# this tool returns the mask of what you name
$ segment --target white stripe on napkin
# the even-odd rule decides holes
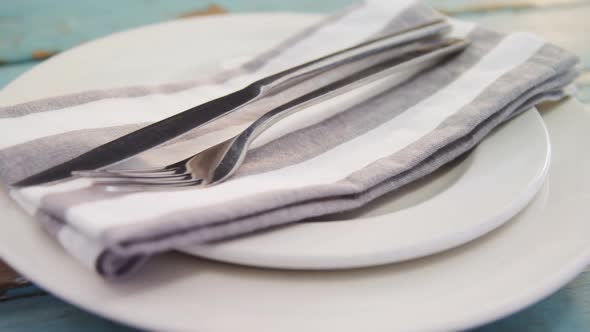
[[[66,212],[66,218],[71,225],[94,237],[98,237],[102,231],[111,227],[129,224],[163,215],[190,205],[194,208],[222,203],[254,194],[276,190],[292,189],[335,182],[379,159],[392,154],[431,131],[445,119],[467,105],[491,84],[504,74],[523,63],[542,47],[544,41],[532,35],[523,33],[511,35],[505,38],[473,67],[449,85],[392,120],[369,132],[307,161],[270,172],[235,179],[210,188],[168,192],[155,192],[132,194],[118,198],[74,206]],[[381,144],[374,144],[378,139]],[[355,151],[354,155],[348,152]]]

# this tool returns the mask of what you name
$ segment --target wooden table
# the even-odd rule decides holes
[[[0,2],[0,87],[50,56],[88,40],[133,27],[166,20],[205,15],[220,14],[225,12],[262,11],[288,11],[326,13],[354,2],[354,0],[306,0],[288,1],[266,0],[221,0],[213,4],[204,0],[137,0],[67,1],[20,0]],[[572,51],[582,58],[582,74],[577,83],[578,88],[577,97],[583,102],[590,104],[590,0],[428,0],[431,5],[452,16],[475,21],[500,31],[526,30],[540,34],[547,39]],[[0,331],[134,331],[134,329],[106,320],[72,306],[28,283],[0,261]],[[514,315],[477,329],[477,331],[552,331],[575,332],[590,331],[590,268],[565,287],[546,299]]]

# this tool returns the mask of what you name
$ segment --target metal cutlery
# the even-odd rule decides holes
[[[469,44],[466,40],[443,37],[446,25],[443,21],[436,21],[425,25],[394,34],[383,36],[259,80],[238,91],[195,107],[98,147],[76,158],[13,184],[17,187],[40,184],[74,176],[92,177],[98,184],[136,189],[157,189],[189,187],[216,184],[230,177],[241,164],[252,141],[265,130],[281,119],[302,109],[351,90],[357,87],[398,72],[411,70],[419,72],[464,49]],[[269,110],[239,134],[185,159],[159,168],[121,170],[103,168],[126,159],[230,113],[246,107],[265,107]]]

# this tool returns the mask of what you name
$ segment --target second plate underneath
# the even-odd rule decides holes
[[[550,145],[547,132],[541,117],[535,110],[531,110],[496,130],[468,155],[447,166],[430,176],[389,195],[382,197],[363,208],[350,212],[318,218],[305,222],[218,243],[181,248],[182,252],[221,261],[252,266],[288,269],[339,269],[371,266],[397,262],[436,253],[468,242],[496,228],[506,222],[526,205],[540,189],[548,170],[550,158]]]

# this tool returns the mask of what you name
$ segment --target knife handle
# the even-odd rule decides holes
[[[97,169],[129,158],[183,134],[195,128],[208,123],[228,113],[235,111],[256,100],[262,95],[262,87],[258,84],[252,84],[244,88],[222,97],[212,100],[152,124],[97,147],[77,157],[12,184],[13,188],[40,184],[70,177],[72,170]]]

